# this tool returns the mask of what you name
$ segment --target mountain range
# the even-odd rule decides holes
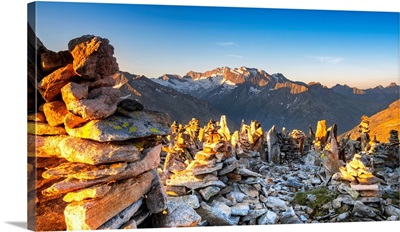
[[[174,90],[174,94],[180,93],[187,100],[196,101],[197,112],[204,111],[200,108],[206,106],[204,114],[212,109],[213,114],[222,113],[238,125],[243,120],[248,123],[252,120],[257,120],[266,131],[274,125],[280,128],[284,127],[288,130],[297,129],[307,131],[310,125],[315,129],[318,120],[326,119],[328,126],[334,123],[338,125],[338,132],[342,133],[349,130],[359,123],[362,115],[370,116],[384,109],[391,103],[399,98],[399,85],[392,83],[386,87],[380,86],[368,89],[359,89],[339,84],[329,88],[317,82],[306,83],[290,80],[280,73],[270,74],[260,69],[244,67],[236,68],[220,67],[209,71],[203,72],[189,71],[186,75],[166,74],[158,78],[149,78],[153,83],[157,84],[156,92]],[[180,112],[181,118],[185,118],[183,114],[192,112]]]
[[[200,126],[207,124],[210,119],[219,120],[223,112],[218,111],[208,102],[197,98],[190,95],[179,92],[172,88],[169,88],[158,84],[145,76],[132,74],[125,72],[118,72],[118,74],[114,76],[121,91],[121,97],[125,99],[127,98],[138,101],[147,109],[157,111],[165,112],[169,114],[171,118],[171,122],[176,121],[183,125],[187,124],[192,118],[198,118]],[[227,119],[228,124],[237,127],[236,122],[229,119]]]

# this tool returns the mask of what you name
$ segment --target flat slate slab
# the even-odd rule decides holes
[[[141,138],[156,135],[166,135],[170,133],[170,128],[168,127],[169,119],[168,115],[156,112],[144,111],[136,111],[136,117],[129,117],[114,115],[102,120],[92,120],[80,127],[72,128],[67,128],[67,133],[72,136],[80,138],[90,139],[101,142],[118,141],[122,141],[137,138]],[[157,120],[153,119],[157,118]]]

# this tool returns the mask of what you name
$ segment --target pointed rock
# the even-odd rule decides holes
[[[278,142],[277,133],[277,128],[274,126],[268,131],[267,136],[268,154],[268,161],[273,163],[276,164],[280,164],[280,150]]]

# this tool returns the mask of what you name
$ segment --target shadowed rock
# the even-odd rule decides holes
[[[56,52],[48,50],[45,52],[40,54],[41,60],[41,66],[44,72],[49,73],[50,73],[57,69],[73,62],[73,58],[70,52],[68,51],[62,51]]]

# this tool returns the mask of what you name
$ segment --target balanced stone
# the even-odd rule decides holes
[[[110,45],[108,39],[104,39],[98,36],[90,35],[85,35],[78,38],[71,40],[68,44],[68,49],[71,53],[74,59],[73,62],[73,67],[76,72],[82,77],[86,79],[99,79],[108,76],[112,75],[118,71],[118,64],[115,57],[113,57],[114,51],[114,47]]]

